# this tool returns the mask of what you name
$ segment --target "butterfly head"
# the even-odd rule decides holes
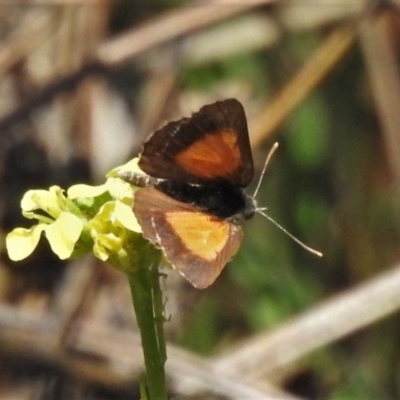
[[[244,205],[242,209],[234,214],[227,218],[226,219],[236,224],[240,224],[243,220],[248,220],[252,218],[253,218],[254,214],[258,211],[257,202],[255,198],[244,193],[243,192],[243,197]]]

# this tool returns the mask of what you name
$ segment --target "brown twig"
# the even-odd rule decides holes
[[[390,30],[391,14],[386,12],[373,19],[368,19],[363,23],[360,36],[362,47],[366,60],[366,65],[373,93],[383,130],[389,162],[391,167],[391,171],[396,180],[397,187],[400,188],[400,115],[399,111],[400,103],[400,83],[397,58],[394,47],[388,34]]]
[[[18,26],[2,44],[0,48],[0,75],[4,74],[10,68],[31,52],[38,46],[51,36],[52,30],[55,30],[57,23],[54,23],[54,13],[46,13],[41,10],[32,10],[23,17]]]
[[[400,309],[400,265],[372,280],[333,298],[297,317],[270,333],[264,333],[243,342],[225,354],[217,357],[214,363],[215,370],[225,374],[229,373],[239,376],[243,375],[257,377],[275,373],[294,363],[302,357],[319,348],[329,344],[377,321]]]
[[[287,117],[326,76],[338,63],[348,51],[351,47],[356,37],[356,29],[352,26],[347,25],[338,28],[333,32],[327,38],[309,59],[305,65],[300,70],[261,114],[250,126],[252,146],[256,146],[266,139],[284,122]]]
[[[145,23],[140,27],[136,27],[115,39],[111,39],[100,46],[93,56],[91,61],[64,77],[48,84],[39,94],[33,97],[23,105],[0,120],[0,132],[5,132],[16,123],[27,118],[33,111],[48,103],[58,95],[67,91],[73,90],[81,81],[94,74],[105,73],[108,68],[121,64],[142,53],[185,34],[223,20],[261,5],[271,3],[275,0],[253,0],[241,3],[227,5],[225,0],[219,0],[199,4],[199,5],[176,10]]]
[[[273,3],[275,0],[249,0],[245,2],[227,2],[223,0],[216,0],[212,1],[203,1],[197,5],[189,6],[172,11],[168,14],[156,18],[152,21],[144,23],[141,27],[137,27],[126,33],[101,45],[96,53],[96,59],[109,66],[119,64],[148,50],[157,46],[178,38],[186,34],[234,16],[238,14],[259,6]]]
[[[294,400],[299,398],[282,391],[265,382],[258,381],[250,384],[246,381],[244,376],[233,376],[215,372],[209,362],[201,357],[192,354],[168,343],[168,358],[166,366],[168,379],[172,388],[177,394],[187,396],[202,393],[210,393],[223,396],[233,400],[240,400],[250,398],[268,400]],[[132,379],[131,371],[141,372],[142,359],[139,336],[130,332],[118,332],[114,330],[100,329],[100,327],[92,324],[82,323],[79,328],[80,336],[76,337],[70,349],[79,352],[88,352],[99,357],[103,357],[116,365],[120,364],[122,368],[114,368],[113,372],[109,372],[108,379],[109,383],[113,382],[113,386],[131,385]],[[87,378],[97,376],[96,365],[93,365],[93,374],[86,373]],[[99,382],[104,382],[104,377],[98,376]],[[84,359],[79,369],[83,370]]]

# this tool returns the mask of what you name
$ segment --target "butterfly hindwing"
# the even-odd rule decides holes
[[[143,230],[143,235],[162,250],[167,260],[194,286],[198,288],[205,288],[214,282],[226,264],[238,250],[243,235],[240,227],[228,221],[220,219],[210,214],[202,212],[192,205],[175,200],[152,187],[138,189],[135,195],[134,211]]]
[[[242,105],[236,99],[229,99],[204,106],[190,117],[171,122],[155,132],[145,144],[140,158],[139,165],[143,171],[153,177],[187,182],[197,184],[202,184],[213,180],[219,181],[223,180],[239,187],[245,187],[250,183],[253,177],[253,163],[248,134],[246,116]]]

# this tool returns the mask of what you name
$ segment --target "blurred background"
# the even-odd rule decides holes
[[[257,173],[248,193],[253,192],[267,154],[275,140],[281,144],[269,166],[257,200],[272,217],[307,244],[325,253],[322,260],[306,252],[259,214],[244,224],[245,237],[240,251],[211,288],[195,290],[178,275],[170,272],[164,286],[166,302],[168,351],[167,374],[171,396],[190,399],[278,398],[283,399],[400,399],[400,274],[400,221],[399,217],[400,165],[400,5],[393,1],[334,0],[313,2],[303,0],[201,1],[156,0],[137,2],[110,0],[67,1],[27,0],[0,4],[0,200],[2,257],[0,265],[0,399],[139,399],[137,384],[143,368],[140,343],[134,321],[128,284],[123,275],[89,256],[70,262],[61,262],[51,253],[45,240],[28,261],[11,263],[4,250],[4,235],[16,226],[30,226],[20,215],[20,199],[26,190],[59,185],[66,188],[75,182],[102,183],[106,172],[138,154],[145,137],[168,120],[189,116],[205,104],[234,96],[246,110]]]

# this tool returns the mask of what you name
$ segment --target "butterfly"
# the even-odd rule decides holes
[[[240,102],[235,99],[228,99],[204,106],[190,117],[170,122],[154,133],[144,144],[138,163],[144,174],[130,173],[122,178],[139,187],[135,194],[133,210],[142,229],[144,237],[161,249],[165,257],[175,269],[196,288],[205,288],[212,284],[239,248],[243,237],[243,233],[240,222],[253,216],[256,211],[271,219],[258,208],[253,196],[247,195],[243,190],[253,181],[254,169],[245,112]]]

